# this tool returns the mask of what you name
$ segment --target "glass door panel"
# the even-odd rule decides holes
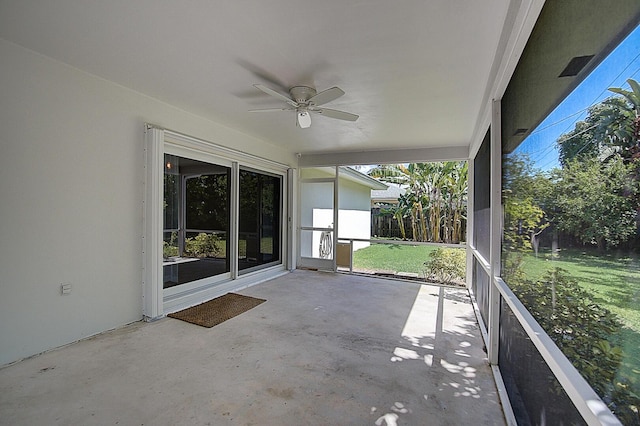
[[[204,279],[230,272],[229,243],[231,168],[186,158],[165,154],[163,254],[163,288],[168,288]]]
[[[281,200],[282,188],[282,178],[249,170],[239,170],[239,230],[238,253],[238,270],[244,272],[251,270],[261,269],[281,262],[281,243],[280,236],[282,204]]]

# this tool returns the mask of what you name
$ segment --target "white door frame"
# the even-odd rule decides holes
[[[143,316],[147,321],[163,317],[166,313],[190,306],[218,296],[250,286],[285,273],[291,247],[280,243],[280,263],[273,266],[239,275],[237,269],[237,244],[238,232],[237,221],[238,189],[237,178],[240,166],[281,176],[281,213],[280,234],[281,242],[288,241],[288,219],[285,208],[291,201],[285,198],[289,194],[287,174],[289,166],[238,151],[153,125],[145,124],[144,162],[145,174],[143,206],[143,224],[144,228],[143,243],[143,269],[142,274],[143,292]],[[180,293],[175,289],[167,291],[163,290],[163,271],[162,267],[164,180],[164,152],[207,162],[217,163],[232,168],[232,193],[230,235],[231,240],[232,262],[231,272],[213,277],[200,286],[182,285]]]
[[[299,223],[302,223],[301,217],[302,211],[301,200],[302,202],[301,192],[304,188],[305,184],[322,183],[333,183],[333,227],[302,226],[298,226],[297,239],[300,242],[302,231],[332,232],[332,255],[331,259],[324,259],[302,256],[302,247],[301,243],[298,244],[298,251],[297,262],[300,267],[314,268],[333,271],[337,271],[336,256],[336,250],[338,239],[338,207],[339,186],[338,182],[339,176],[339,166],[335,166],[334,177],[324,177],[299,179],[298,206],[298,213]]]

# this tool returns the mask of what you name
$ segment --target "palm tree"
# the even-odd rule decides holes
[[[390,214],[398,223],[401,235],[403,239],[406,239],[406,230],[404,224],[404,218],[407,217],[407,213],[411,210],[404,195],[400,195],[399,202],[397,205],[392,205],[381,209],[379,213],[386,214]]]
[[[466,211],[468,184],[468,162],[459,162],[455,170],[452,188],[452,206],[454,210],[452,214],[453,223],[452,226],[452,237],[450,242],[457,243],[464,239],[464,233],[466,230],[464,224],[466,224]]]
[[[407,193],[398,200],[403,207],[406,215],[407,211],[411,219],[413,239],[417,241],[450,242],[461,242],[465,226],[463,222],[467,220],[464,211],[466,205],[467,179],[468,166],[466,162],[442,162],[440,163],[416,163],[389,165],[380,165],[370,170],[368,174],[384,181],[401,185],[407,189]]]
[[[423,192],[419,174],[416,171],[416,164],[410,164],[406,166],[402,164],[397,164],[393,165],[379,165],[369,171],[369,175],[387,182],[397,184],[403,187],[407,188],[408,193],[400,201],[409,209],[412,225],[413,238],[417,241],[424,241],[425,234],[423,224],[424,222],[421,196]]]
[[[616,128],[613,137],[622,140],[628,139],[635,150],[632,154],[634,158],[640,157],[640,84],[632,79],[628,79],[627,82],[631,89],[631,91],[620,88],[610,88],[608,90],[621,95],[627,100],[629,104],[625,109],[627,121],[626,119],[617,130]]]
[[[640,115],[640,84],[632,79],[628,79],[627,82],[632,90],[631,91],[625,90],[621,88],[609,88],[608,90],[621,95],[625,97],[632,105],[636,113],[636,115]]]

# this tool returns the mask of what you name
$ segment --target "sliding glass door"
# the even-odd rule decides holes
[[[189,283],[197,282],[213,277],[230,275],[232,269],[231,238],[232,167],[205,162],[174,155],[164,154],[163,260],[163,289]],[[282,176],[240,168],[238,176],[238,212],[237,271],[241,274],[282,263],[281,246],[282,199],[283,181]]]
[[[254,270],[261,269],[273,264],[281,263],[281,221],[282,177],[250,170],[240,169],[239,174],[239,213],[238,268],[241,274]]]
[[[151,319],[162,317],[166,313],[202,302],[276,276],[284,272],[285,247],[283,242],[290,238],[283,208],[290,190],[284,176],[288,175],[287,165],[282,164],[189,136],[148,125],[146,130],[145,153],[145,191],[144,206],[143,273],[144,317]]]
[[[163,288],[168,288],[209,278],[230,272],[229,244],[231,187],[231,168],[177,156],[165,154],[164,161],[163,262]]]

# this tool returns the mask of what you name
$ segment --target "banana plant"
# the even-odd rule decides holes
[[[615,135],[621,139],[628,138],[633,141],[636,145],[640,144],[640,84],[636,81],[632,79],[628,79],[627,82],[632,90],[627,90],[620,88],[608,88],[609,91],[622,95],[630,104],[629,112],[634,115],[630,123],[625,123],[626,125]]]

